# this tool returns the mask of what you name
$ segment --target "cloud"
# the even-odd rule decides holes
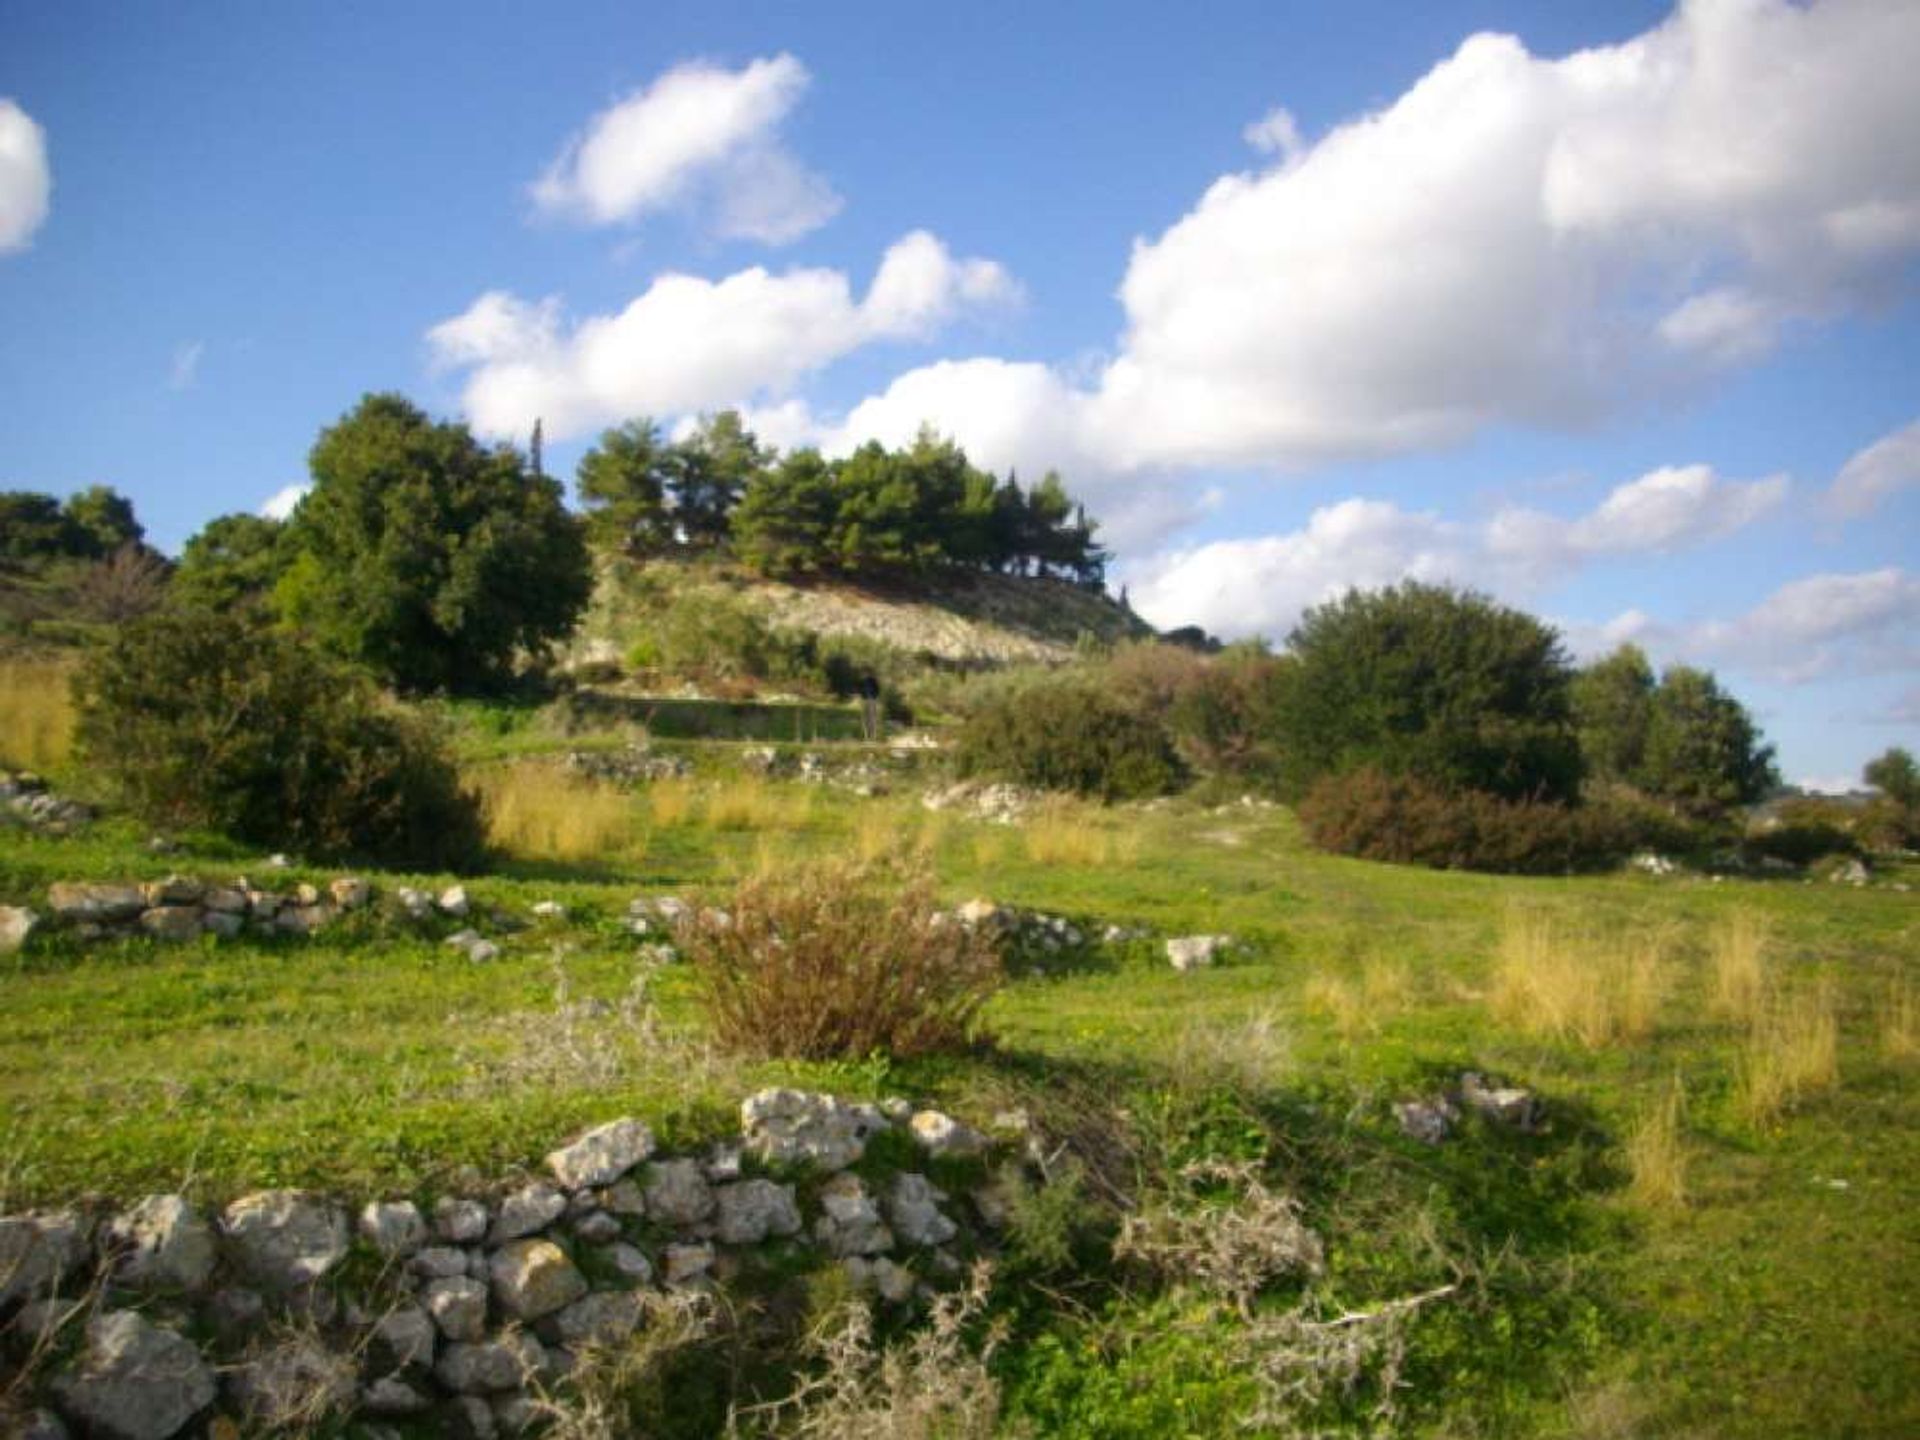
[[[13,100],[0,97],[0,255],[26,248],[49,212],[52,181],[43,129]]]
[[[286,521],[312,488],[311,484],[295,482],[284,486],[261,504],[257,513],[264,518],[279,521]]]
[[[1898,493],[1920,487],[1920,419],[1884,437],[1857,453],[1844,465],[1824,498],[1825,507],[1833,514],[1845,518],[1856,518],[1869,514]]]
[[[1246,126],[1242,131],[1243,139],[1256,151],[1279,155],[1289,160],[1303,149],[1303,140],[1296,121],[1292,114],[1283,107],[1274,107],[1261,119]]]
[[[573,137],[530,189],[538,211],[594,225],[635,223],[648,215],[676,209],[693,212],[719,237],[778,245],[792,241],[830,220],[843,203],[825,179],[809,170],[780,143],[778,131],[811,82],[804,64],[785,54],[756,60],[737,71],[699,62],[677,66],[593,117],[581,133]]]
[[[205,342],[197,340],[183,343],[175,349],[169,369],[168,387],[175,391],[184,391],[196,384],[198,369],[205,350]]]
[[[478,430],[488,435],[519,435],[543,417],[549,438],[563,439],[642,414],[663,417],[733,405],[753,406],[779,397],[801,379],[868,343],[925,339],[962,313],[1016,302],[1020,291],[1010,275],[994,261],[954,258],[940,240],[916,230],[887,249],[864,300],[857,300],[843,271],[800,267],[776,274],[756,265],[716,281],[683,274],[663,274],[621,312],[569,321],[558,298],[529,303],[502,291],[485,293],[465,312],[432,328],[426,339],[436,367],[469,371],[463,395],[466,414]]]
[[[1638,612],[1626,612],[1600,631],[1614,643],[1630,639],[1661,657],[1727,666],[1774,683],[1793,686],[1836,675],[1887,675],[1920,670],[1920,578],[1895,566],[1871,571],[1815,574],[1784,584],[1743,615],[1675,624],[1659,622]]]
[[[1303,529],[1278,535],[1219,541],[1171,552],[1127,568],[1134,608],[1162,629],[1195,622],[1220,635],[1284,637],[1305,609],[1354,588],[1375,588],[1407,579],[1468,582],[1508,594],[1530,594],[1598,559],[1668,552],[1709,542],[1751,524],[1780,506],[1789,485],[1782,475],[1749,482],[1722,479],[1707,465],[1662,468],[1615,488],[1590,513],[1570,519],[1512,506],[1479,523],[1449,519],[1432,512],[1409,512],[1388,501],[1355,498],[1315,510]]]

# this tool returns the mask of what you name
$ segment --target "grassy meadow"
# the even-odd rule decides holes
[[[1056,1192],[1166,1194],[1209,1166],[1246,1165],[1295,1196],[1328,1247],[1320,1301],[1356,1313],[1414,1295],[1387,1377],[1311,1399],[1335,1433],[1568,1436],[1891,1436],[1920,1433],[1920,1106],[1915,1083],[1920,903],[1884,882],[1920,879],[1911,865],[1871,887],[1648,875],[1525,880],[1375,865],[1314,853],[1285,809],[1183,800],[1111,808],[1054,800],[1009,826],[923,809],[912,775],[881,796],[743,773],[729,741],[688,742],[692,776],[626,787],[572,777],[529,741],[508,755],[483,735],[471,745],[501,863],[468,886],[478,902],[523,916],[545,899],[568,913],[503,934],[501,958],[479,966],[440,943],[444,926],[353,916],[320,937],[91,946],[47,936],[0,967],[0,1207],[176,1187],[211,1202],[265,1184],[427,1195],[455,1166],[528,1167],[572,1129],[631,1111],[682,1144],[726,1134],[748,1088],[785,1080],[865,1098],[902,1093],[980,1120],[1019,1104],[1051,1135],[1081,1138]],[[1018,959],[987,1015],[993,1042],[960,1059],[795,1065],[739,1062],[710,1047],[690,976],[649,956],[621,922],[635,896],[723,897],[741,877],[827,856],[922,857],[952,902],[979,895],[1145,936]],[[993,1361],[1009,1432],[1140,1436],[1240,1434],[1258,1399],[1238,1336],[1259,1320],[1093,1259],[1076,1215],[1038,1208],[1016,1238],[993,1313],[1004,1334]],[[39,904],[54,879],[259,873],[260,857],[201,835],[160,856],[130,823],[109,815],[71,838],[0,829],[0,903]],[[1535,1089],[1548,1107],[1544,1130],[1524,1136],[1473,1123],[1432,1149],[1399,1134],[1391,1103],[1436,1093],[1468,1069]],[[34,688],[9,680],[0,722],[7,759],[62,771],[67,733]],[[1174,974],[1158,937],[1202,932],[1235,936],[1233,957],[1207,971]],[[377,886],[447,884],[447,877],[374,875]]]

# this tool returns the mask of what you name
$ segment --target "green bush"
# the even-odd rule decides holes
[[[1481,791],[1447,789],[1410,776],[1391,775],[1370,767],[1317,781],[1299,807],[1299,817],[1310,839],[1322,849],[1372,860],[1512,874],[1559,874],[1610,867],[1640,846],[1642,837],[1621,811],[1603,806],[1575,807],[1545,802],[1505,800]]]
[[[463,789],[439,734],[428,722],[384,700],[362,676],[329,659],[295,636],[255,620],[222,618],[206,611],[181,609],[132,622],[88,658],[77,681],[82,752],[116,787],[131,809],[151,824],[209,827],[262,847],[289,849],[311,859],[358,858],[425,869],[471,869],[482,853],[483,834],[476,800]]]
[[[1183,771],[1165,727],[1151,718],[1129,709],[1082,680],[1050,678],[1020,689],[1005,691],[984,703],[967,721],[958,743],[957,758],[961,773],[1007,780],[1041,789],[1068,791],[1114,800],[1166,793],[1180,781]]]

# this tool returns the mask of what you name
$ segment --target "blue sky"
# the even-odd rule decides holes
[[[130,494],[162,547],[299,483],[314,434],[369,390],[394,388],[503,437],[545,417],[550,469],[566,472],[603,424],[739,405],[780,444],[899,440],[930,420],[996,468],[1059,469],[1105,521],[1133,601],[1158,623],[1281,636],[1306,603],[1406,575],[1470,582],[1555,620],[1584,654],[1623,638],[1716,669],[1761,716],[1790,778],[1842,782],[1889,743],[1920,747],[1920,319],[1913,294],[1920,248],[1920,8],[1901,0],[1560,4],[761,6],[103,5],[0,3],[0,486],[65,491],[104,480]]]

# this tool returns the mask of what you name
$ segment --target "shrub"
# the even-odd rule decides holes
[[[316,859],[352,856],[425,868],[469,868],[482,852],[478,804],[462,788],[440,735],[426,721],[383,700],[361,676],[329,660],[295,637],[252,620],[223,619],[205,611],[158,613],[129,625],[85,662],[78,681],[80,746],[143,819],[167,826],[207,826],[264,847],[286,848]]]
[[[1634,848],[1638,836],[1616,813],[1600,807],[1575,807],[1543,802],[1509,800],[1472,790],[1451,791],[1409,776],[1391,776],[1371,767],[1319,780],[1308,793],[1297,813],[1311,840],[1322,849],[1372,860],[1517,874],[1560,874],[1611,866]]]
[[[726,1048],[759,1055],[807,1059],[864,1058],[879,1052],[900,1058],[965,1049],[975,1038],[979,1012],[1001,981],[1000,960],[988,936],[938,915],[930,878],[923,870],[902,874],[845,862],[832,862],[748,880],[739,888],[729,913],[701,912],[681,927],[679,942],[700,981],[716,1038]]]
[[[994,697],[973,714],[962,731],[957,751],[960,772],[1012,781],[1037,788],[1074,792],[1112,800],[1163,794],[1175,786],[1183,774],[1166,729],[1154,720],[1126,708],[1084,682],[1050,679]]]

